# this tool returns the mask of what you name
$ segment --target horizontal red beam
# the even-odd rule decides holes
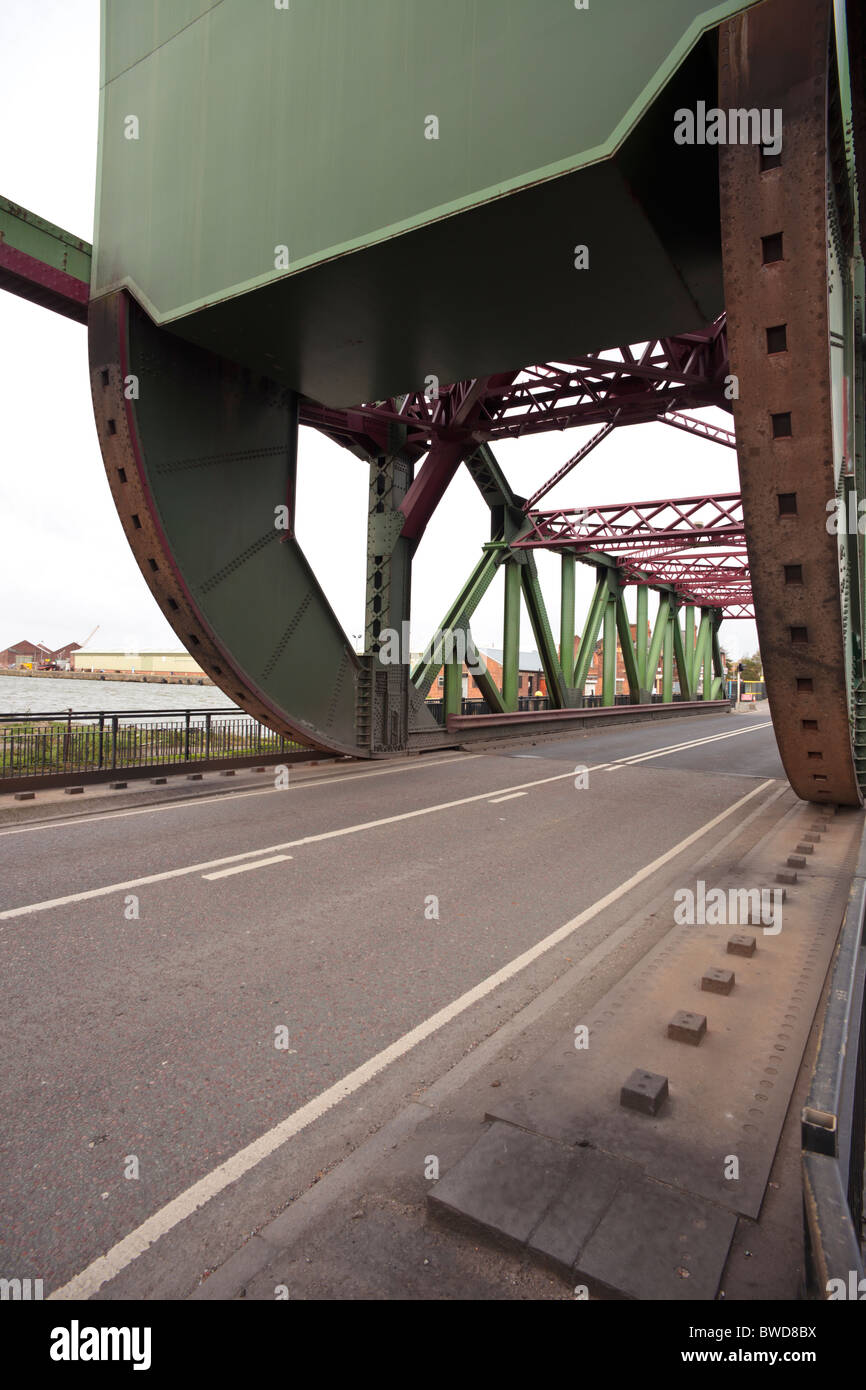
[[[50,266],[5,242],[0,241],[0,287],[19,296],[83,324],[87,322],[87,307],[89,299],[89,285],[64,271]]]

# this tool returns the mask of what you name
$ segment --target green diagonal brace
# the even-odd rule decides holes
[[[621,587],[616,596],[616,622],[626,675],[631,703],[640,703],[642,698],[642,686],[635,651],[633,646],[624,593]]]
[[[493,544],[487,546],[469,578],[445,616],[439,631],[444,632],[462,630],[468,634],[468,624],[480,601],[489,587],[495,575],[497,568],[506,552],[503,546]],[[426,697],[442,664],[441,657],[437,659],[436,649],[431,646],[425,651],[424,656],[412,673],[412,681],[421,694]]]
[[[605,572],[600,570],[580,641],[574,676],[574,687],[579,697],[583,695],[585,685],[603,615],[608,592]]]
[[[688,682],[690,690],[695,691],[696,685],[695,658],[696,654],[695,639],[695,604],[687,604],[684,609],[685,621],[685,657],[688,668]]]
[[[637,586],[636,605],[636,657],[639,680],[640,702],[649,702],[651,693],[650,678],[647,669],[648,641],[648,588],[645,584],[641,584]]]
[[[534,556],[531,551],[526,551],[526,562],[521,568],[523,593],[530,619],[536,644],[543,666],[551,708],[566,708],[565,686],[556,647],[540,587]]]
[[[478,667],[469,667],[475,683],[493,713],[506,713],[506,707],[501,693],[487,667],[482,653],[477,651],[478,661]],[[471,635],[467,632],[467,638]]]
[[[712,680],[710,672],[711,654],[712,624],[711,613],[705,608],[702,612],[696,647],[695,664],[694,694],[696,699],[702,668],[704,672],[703,685],[703,699],[709,699]]]
[[[713,610],[712,621],[713,625],[712,636],[712,655],[714,676],[712,682],[711,694],[710,698],[715,699],[720,698],[724,684],[725,676],[721,655],[719,639],[719,629],[723,616],[721,610]]]
[[[658,611],[647,660],[647,688],[652,692],[655,687],[655,681],[666,630],[670,606],[670,598],[664,594],[660,594]]]
[[[688,638],[688,614],[686,618],[686,639],[685,643],[679,620],[679,615],[675,613],[674,618],[674,656],[679,676],[680,690],[684,700],[694,700],[694,679],[687,646]]]

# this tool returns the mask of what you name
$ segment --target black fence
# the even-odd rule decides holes
[[[814,1298],[858,1299],[857,1284],[864,1276],[864,1160],[866,1148],[866,1014],[864,1010],[864,984],[866,977],[866,838],[864,834],[832,971],[819,1049],[802,1118],[802,1150],[807,1291]]]
[[[131,773],[247,761],[272,760],[282,755],[312,755],[310,748],[271,730],[242,711],[219,709],[215,710],[80,712],[0,715],[0,788],[66,781],[80,775],[92,781],[98,773],[116,772]]]

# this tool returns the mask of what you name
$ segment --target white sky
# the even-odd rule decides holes
[[[43,641],[52,647],[86,639],[98,623],[92,646],[177,649],[180,642],[164,620],[129,550],[108,489],[91,415],[85,328],[0,290],[0,649],[19,640]],[[99,81],[99,0],[0,0],[0,193],[88,241],[92,241]],[[317,575],[350,639],[363,633],[367,476],[360,461],[310,430],[301,431],[297,532]],[[657,424],[617,431],[544,500],[543,506],[572,506],[739,490],[734,452]],[[460,470],[421,541],[414,565],[412,647],[422,648],[468,575],[489,532],[488,511],[465,469]],[[495,446],[495,452],[515,490],[529,496],[593,431],[573,430]],[[472,632],[480,647],[502,644],[502,575],[477,609]],[[555,637],[559,612],[559,559],[551,553],[535,552]],[[746,655],[758,646],[753,622],[725,622],[721,642],[730,655]],[[592,591],[593,570],[578,565],[577,628],[581,629]],[[519,645],[526,651],[535,645],[525,613]],[[730,427],[730,416],[711,410],[704,417]]]

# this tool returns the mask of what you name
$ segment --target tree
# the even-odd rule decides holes
[[[743,659],[741,663],[741,679],[752,681],[763,681],[763,671],[760,653],[761,652],[757,651],[749,657]]]

